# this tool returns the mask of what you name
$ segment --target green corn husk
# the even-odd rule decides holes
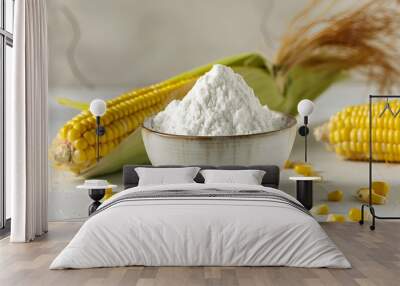
[[[102,158],[95,166],[84,171],[80,175],[85,178],[90,178],[108,174],[120,171],[124,165],[129,164],[150,164],[145,148],[142,138],[140,127],[122,141],[117,148],[112,151],[106,156]]]
[[[334,84],[349,77],[345,71],[336,69],[313,69],[305,67],[295,66],[297,67],[292,68],[288,74],[282,93],[282,98],[283,98],[277,106],[271,104],[270,108],[284,113],[294,115],[298,114],[297,107],[298,103],[303,99],[315,100]]]

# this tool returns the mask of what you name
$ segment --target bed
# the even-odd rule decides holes
[[[123,181],[125,189],[102,204],[99,208],[84,224],[72,240],[50,265],[50,269],[113,267],[134,265],[155,266],[273,266],[351,268],[349,262],[307,210],[291,196],[279,190],[279,168],[275,166],[225,166],[221,167],[207,166],[199,166],[202,170],[211,169],[233,169],[237,170],[256,169],[265,171],[261,185],[227,184],[205,184],[200,172],[195,178],[196,183],[143,186],[138,186],[139,178],[134,165],[130,165],[123,168]]]

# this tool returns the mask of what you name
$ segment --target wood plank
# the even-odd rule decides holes
[[[313,286],[326,285],[341,285],[384,286],[398,285],[398,273],[400,273],[400,223],[396,222],[379,222],[376,232],[369,231],[368,226],[362,226],[352,223],[337,224],[331,223],[322,225],[332,239],[344,253],[352,264],[353,269],[317,269],[278,267],[142,267],[144,266],[74,270],[66,270],[52,271],[48,269],[50,263],[69,241],[82,225],[76,222],[62,223],[50,223],[50,230],[48,234],[30,244],[10,244],[7,239],[0,240],[0,285],[4,286],[25,285],[64,285],[68,286],[77,285],[119,285],[154,286],[178,286],[183,285],[206,286],[225,285],[234,286],[299,285]]]

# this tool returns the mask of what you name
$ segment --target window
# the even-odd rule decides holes
[[[6,128],[5,119],[5,100],[7,96],[11,91],[11,79],[12,61],[13,33],[14,11],[14,0],[0,0],[0,230],[1,228],[0,235],[9,230],[10,214],[10,195],[5,188],[4,162],[5,158],[5,126]]]

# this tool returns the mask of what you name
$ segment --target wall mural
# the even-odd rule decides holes
[[[75,188],[86,178],[100,178],[121,186],[121,169],[124,164],[146,164],[150,162],[176,164],[186,163],[217,164],[279,164],[282,168],[281,189],[295,195],[295,183],[288,178],[298,175],[321,178],[314,184],[313,213],[320,221],[359,221],[359,203],[368,201],[368,97],[369,93],[392,92],[398,83],[400,68],[394,64],[400,53],[393,39],[397,38],[400,24],[395,11],[377,1],[366,2],[347,9],[339,5],[309,4],[305,1],[294,1],[283,8],[273,1],[253,1],[233,7],[231,13],[215,24],[221,8],[216,3],[213,12],[193,2],[186,7],[160,4],[155,10],[152,5],[138,1],[123,1],[116,8],[106,1],[96,1],[97,11],[90,10],[95,1],[60,1],[49,2],[50,82],[50,143],[49,157],[51,168],[50,219],[70,219],[84,216],[90,200],[85,193]],[[373,202],[383,214],[395,214],[399,204],[397,171],[400,154],[399,117],[377,116],[388,105],[384,101],[374,104],[373,158],[376,162]],[[195,136],[229,136],[265,132],[273,129],[290,130],[286,137],[279,132],[265,139],[261,137],[245,143],[243,148],[264,146],[259,156],[214,154],[199,138],[195,152],[187,146],[196,141]],[[298,104],[303,98],[315,102],[314,112],[309,117],[308,160],[304,163],[304,138],[295,135],[297,128],[290,124],[291,116],[297,116],[299,124],[304,120],[298,113]],[[96,137],[96,119],[89,110],[89,103],[96,98],[106,99],[107,109],[99,122],[105,129],[104,135]],[[217,114],[222,109],[231,108],[232,113],[239,114],[230,122],[223,122],[227,117],[216,116],[211,123],[193,107]],[[212,89],[226,89],[247,104],[226,103],[213,96]],[[153,127],[159,132],[172,133],[174,141],[169,141],[150,131]],[[162,112],[155,120],[142,134],[143,121]],[[247,114],[256,114],[266,119],[258,125]],[[183,14],[198,11],[189,24]],[[400,104],[396,100],[389,102],[391,108],[398,111]],[[224,138],[222,151],[229,152],[229,140]],[[182,141],[180,135],[191,136],[190,140]],[[277,122],[268,126],[262,125],[264,121]],[[236,83],[237,74],[244,81]],[[260,109],[259,103],[270,109]],[[221,129],[213,128],[220,123]],[[247,21],[238,21],[239,16]],[[209,97],[201,98],[205,92]]]

